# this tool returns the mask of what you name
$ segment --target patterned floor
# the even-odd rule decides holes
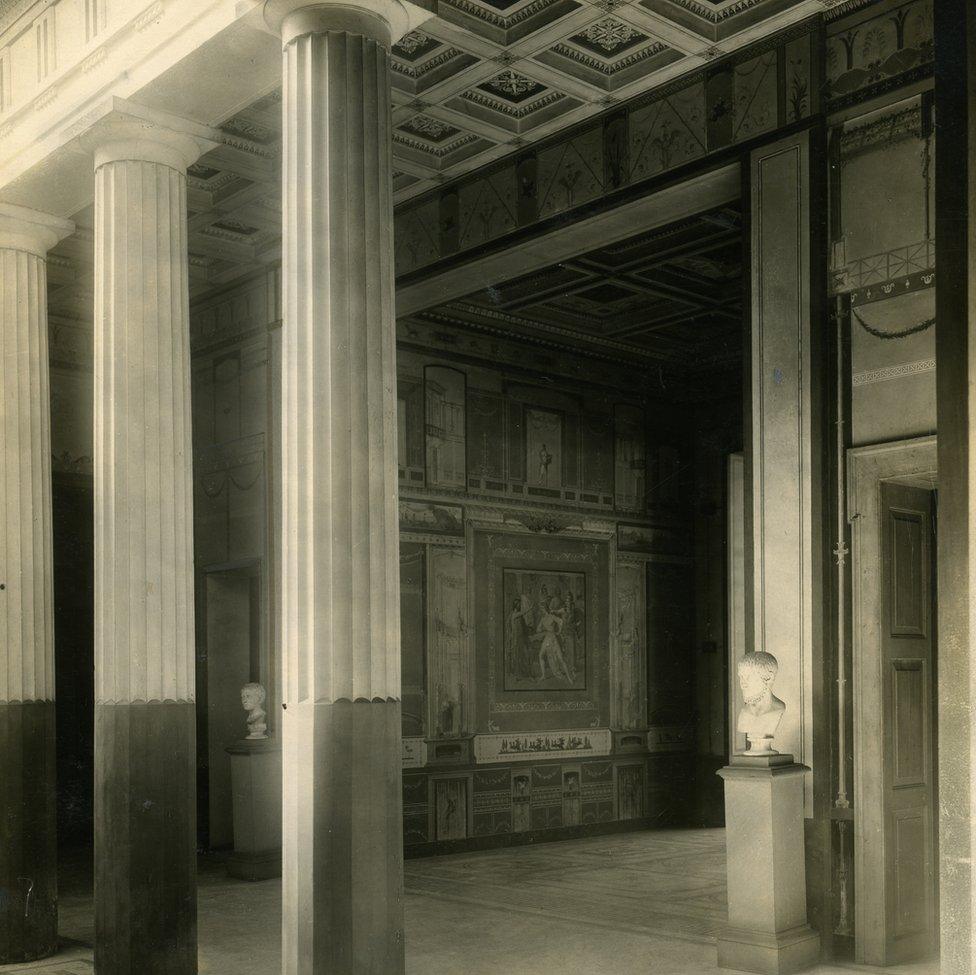
[[[609,930],[646,934],[665,934],[674,938],[711,944],[726,915],[724,831],[716,830],[628,833],[509,849],[407,861],[404,882],[409,894],[462,904],[544,917]]]
[[[714,934],[725,918],[724,834],[722,830],[646,831],[407,861],[405,866],[407,975],[637,975],[703,975],[717,972]],[[275,975],[280,969],[280,881],[249,883],[230,880],[218,859],[205,859],[199,871],[199,975]],[[65,864],[60,914],[65,950],[56,958],[28,966],[0,967],[0,975],[93,975],[90,870],[83,859]],[[935,975],[938,966],[896,970],[899,975]],[[815,975],[849,975],[850,969],[820,968]]]

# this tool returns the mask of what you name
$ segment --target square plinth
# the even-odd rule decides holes
[[[722,968],[765,975],[787,975],[804,971],[816,965],[820,959],[820,936],[805,924],[786,931],[770,934],[733,928],[725,928],[717,938],[718,966]]]

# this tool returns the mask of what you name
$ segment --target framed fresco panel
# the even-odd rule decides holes
[[[472,673],[473,730],[480,734],[534,734],[568,729],[599,730],[609,725],[610,620],[614,573],[609,560],[612,537],[608,531],[567,538],[545,532],[467,521],[466,549],[470,580],[468,644]]]
[[[527,408],[525,412],[526,450],[526,480],[528,484],[539,488],[560,489],[562,485],[562,462],[563,420],[561,413],[541,409]]]
[[[504,568],[502,594],[505,618],[503,684],[505,691],[580,690],[586,689],[586,576],[581,572]]]

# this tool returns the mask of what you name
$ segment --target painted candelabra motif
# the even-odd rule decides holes
[[[463,652],[467,634],[467,615],[466,565],[463,551],[455,548],[432,546],[430,553],[430,629],[429,638],[433,711],[431,723],[436,737],[454,737],[462,732],[464,696]]]
[[[505,690],[549,690],[586,689],[585,577],[584,573],[505,569],[503,579],[503,595],[505,608]]]
[[[614,717],[615,725],[624,730],[641,728],[645,723],[644,715],[645,683],[644,667],[646,611],[644,570],[642,564],[618,564],[616,584],[616,627],[617,677],[615,681],[616,709]]]

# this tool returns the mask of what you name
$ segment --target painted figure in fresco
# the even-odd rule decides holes
[[[513,602],[512,608],[508,620],[509,668],[512,674],[519,677],[530,677],[532,671],[529,622],[532,611],[531,600],[524,594]]]
[[[786,704],[772,693],[771,687],[778,671],[778,663],[774,655],[765,652],[747,652],[738,663],[737,671],[743,699],[743,706],[738,715],[737,730],[747,736],[749,753],[770,753],[774,735],[786,709]]]
[[[539,480],[545,486],[548,482],[548,475],[549,467],[553,459],[553,455],[549,451],[546,444],[542,443],[539,452]]]
[[[563,677],[569,684],[573,681],[563,653],[560,635],[563,625],[562,607],[559,597],[555,596],[544,607],[537,626],[536,638],[542,637],[539,654],[540,680],[546,680],[547,665],[553,677]]]
[[[578,665],[577,656],[577,643],[574,617],[575,613],[574,599],[571,590],[563,593],[562,607],[559,611],[563,622],[560,632],[560,638],[565,659],[575,670]]]
[[[582,612],[572,590],[568,589],[564,595],[564,627],[561,635],[566,658],[573,668],[574,672],[579,670],[583,662],[584,652],[584,633]]]

